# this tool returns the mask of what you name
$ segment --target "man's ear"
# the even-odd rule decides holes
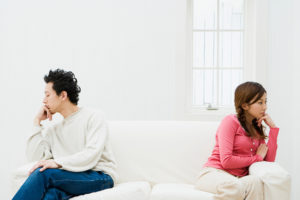
[[[242,107],[244,110],[248,110],[249,108],[249,104],[245,103],[241,105],[243,106]]]
[[[62,100],[66,100],[68,97],[68,96],[66,91],[62,91],[60,95],[60,96]]]

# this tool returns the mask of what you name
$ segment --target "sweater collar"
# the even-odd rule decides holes
[[[73,119],[81,112],[82,108],[83,107],[79,107],[78,110],[67,117],[63,119],[63,121],[64,123],[72,120]]]

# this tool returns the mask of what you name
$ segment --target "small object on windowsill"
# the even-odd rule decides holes
[[[209,102],[208,105],[206,109],[209,110],[218,110],[218,107],[212,107],[212,106]]]

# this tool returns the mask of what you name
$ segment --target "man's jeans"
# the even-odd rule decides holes
[[[66,200],[79,195],[85,194],[102,190],[112,188],[114,184],[112,178],[108,175],[104,173],[90,170],[83,172],[71,172],[59,169],[47,169],[42,172],[38,171],[42,168],[38,168],[31,174],[22,186],[18,191],[13,198],[13,200]]]

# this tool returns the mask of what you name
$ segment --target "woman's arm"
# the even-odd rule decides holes
[[[233,155],[233,150],[235,143],[240,141],[235,141],[235,138],[236,132],[240,124],[236,122],[233,116],[228,116],[223,119],[218,129],[217,134],[219,146],[220,159],[222,166],[226,169],[241,168],[250,166],[253,163],[258,161],[262,161],[263,159],[262,157],[258,155],[250,156],[237,156]]]
[[[266,157],[264,159],[265,161],[274,162],[276,157],[277,149],[277,139],[279,131],[279,128],[275,127],[276,128],[270,128],[269,137],[268,144],[267,142],[268,150]],[[263,143],[265,143],[264,139],[262,142]]]
[[[279,129],[275,124],[271,118],[268,114],[265,114],[263,117],[258,120],[258,124],[261,125],[262,121],[263,121],[270,127],[269,138],[267,145],[268,147],[268,151],[266,156],[264,160],[267,161],[272,162],[276,161],[275,160],[277,149],[277,139],[279,131]],[[265,143],[264,139],[262,142],[263,143]]]

